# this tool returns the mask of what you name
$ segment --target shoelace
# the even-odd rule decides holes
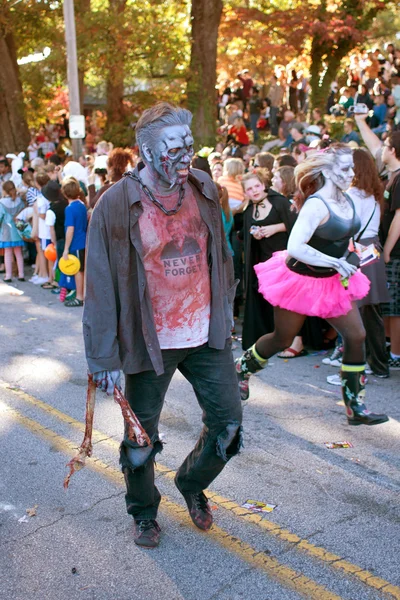
[[[157,529],[157,525],[155,521],[153,520],[141,520],[138,524],[138,528],[140,533],[155,528],[153,529]]]
[[[193,501],[195,508],[201,510],[205,510],[207,507],[208,501],[206,496],[202,493],[198,494],[194,494],[192,495]]]

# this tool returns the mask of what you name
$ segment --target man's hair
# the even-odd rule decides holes
[[[15,192],[16,195],[16,189],[15,185],[12,181],[8,181],[3,183],[2,188],[5,193],[10,195],[14,195],[11,193]]]
[[[36,174],[36,181],[39,186],[42,187],[47,184],[50,180],[50,178],[48,174],[44,171],[38,171]]]
[[[392,147],[395,151],[395,155],[398,161],[399,159],[400,161],[400,130],[395,130],[397,131],[393,131],[389,134],[388,139],[391,149]]]
[[[354,131],[355,128],[355,124],[354,120],[350,118],[346,118],[344,122],[344,123],[350,125]]]
[[[143,112],[136,125],[136,141],[138,145],[141,156],[143,157],[142,148],[144,144],[149,147],[153,147],[160,129],[168,126],[181,125],[185,125],[190,126],[192,121],[192,114],[188,110],[177,107],[167,102],[159,102]]]
[[[297,166],[297,162],[295,158],[289,154],[285,155],[277,156],[275,160],[279,166],[279,167],[288,166],[296,167]]]
[[[66,179],[62,183],[62,187],[61,189],[62,193],[67,199],[72,200],[79,199],[81,190],[79,183],[75,178],[71,177]]]

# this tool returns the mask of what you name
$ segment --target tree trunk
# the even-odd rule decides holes
[[[19,68],[17,62],[14,39],[12,33],[5,34],[0,31],[0,55],[2,58],[2,65],[0,69],[0,151],[3,155],[8,152],[18,152],[25,151],[29,142],[29,132],[25,116],[25,109],[23,100],[22,89],[19,77]]]
[[[194,115],[193,130],[196,146],[207,145],[215,145],[217,112],[216,105],[216,74],[218,30],[221,18],[223,5],[222,0],[192,0],[191,17],[192,21],[191,44],[191,57],[187,84],[188,106]]]
[[[124,54],[121,46],[118,42],[118,28],[122,26],[123,18],[123,14],[126,6],[127,0],[110,0],[110,11],[114,19],[113,31],[109,31],[109,37],[108,37],[110,57],[110,67],[107,75],[106,86],[106,95],[107,131],[109,132],[118,130],[120,126],[124,124],[125,118],[125,112],[123,103],[124,91]],[[115,52],[118,57],[118,64],[116,63]]]

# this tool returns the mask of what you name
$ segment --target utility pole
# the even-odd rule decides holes
[[[82,129],[82,120],[84,126],[84,118],[80,113],[80,105],[76,40],[76,34],[74,10],[74,0],[64,0],[63,6],[67,55],[67,73],[69,96],[70,134],[74,159],[77,160],[82,152],[82,139],[85,135]],[[81,124],[81,127],[77,127],[75,123]]]

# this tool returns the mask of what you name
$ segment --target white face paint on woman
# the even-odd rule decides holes
[[[335,162],[332,169],[329,174],[329,176],[333,183],[342,191],[346,191],[350,186],[353,180],[354,176],[354,163],[352,154],[344,154],[346,155],[336,156],[335,158]]]

